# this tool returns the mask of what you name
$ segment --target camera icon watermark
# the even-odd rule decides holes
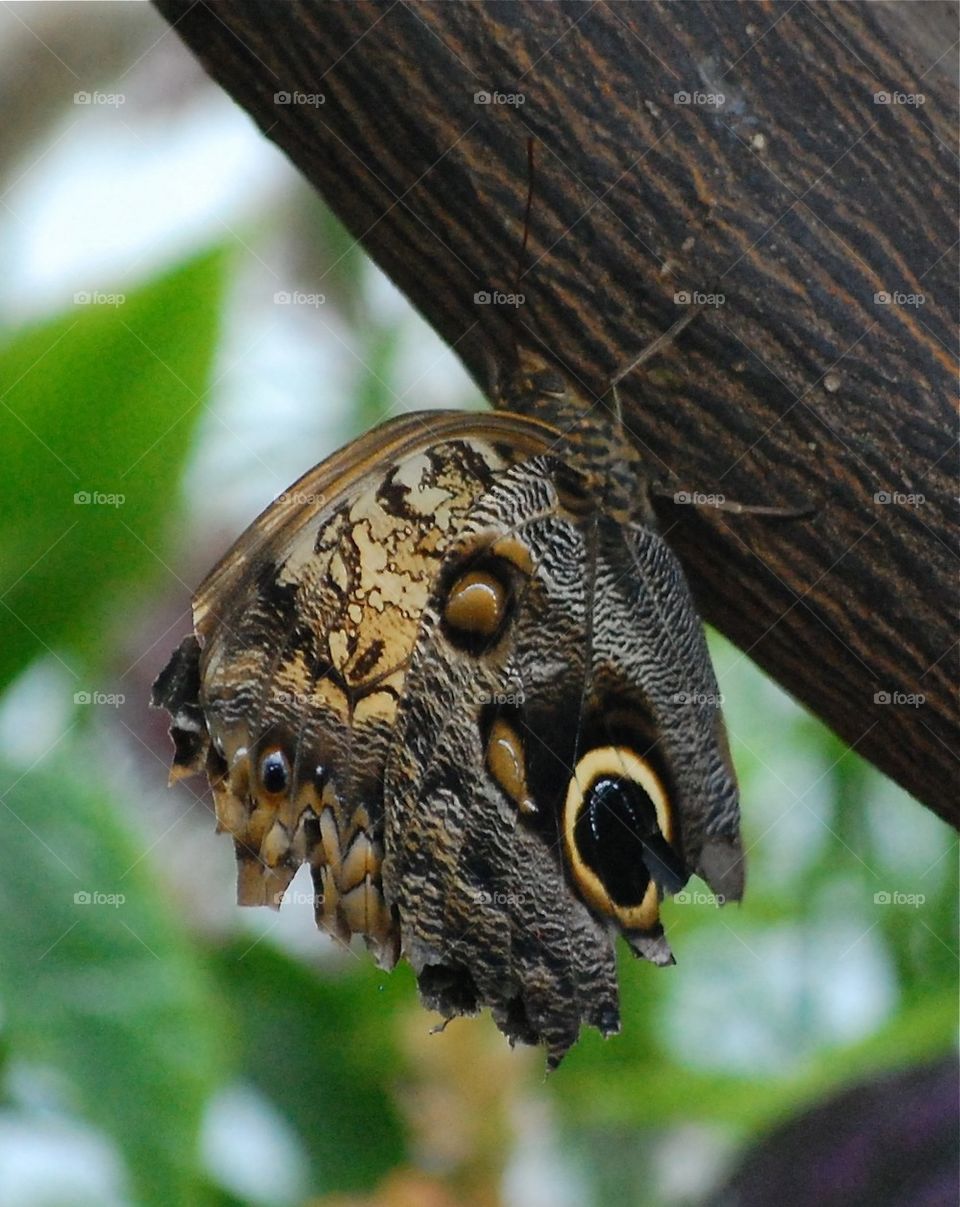
[[[98,891],[79,890],[73,894],[73,904],[78,905],[111,906],[116,909],[125,904],[126,896],[121,893],[106,893]]]
[[[299,890],[288,889],[284,892],[282,900],[284,904],[304,905],[310,905],[315,909],[322,905],[323,901],[323,895]]]
[[[677,491],[673,496],[673,503],[681,505],[687,505],[721,507],[726,503],[726,496],[721,493],[708,493],[693,491]]]
[[[906,893],[896,890],[881,890],[873,894],[873,901],[875,905],[903,905],[918,908],[922,907],[926,901],[926,895],[918,893]]]
[[[893,291],[876,291],[873,296],[873,302],[877,305],[893,305],[917,308],[925,304],[926,298],[924,294],[897,290]]]
[[[473,103],[479,105],[503,105],[518,108],[524,104],[526,99],[525,94],[521,93],[509,93],[497,91],[479,90],[473,94]]]
[[[108,506],[116,508],[123,506],[126,500],[125,494],[117,492],[89,491],[82,490],[74,493],[73,498],[74,505],[83,506]]]
[[[117,108],[126,103],[126,96],[122,93],[109,93],[98,91],[76,91],[73,97],[74,105],[95,106],[101,106]]]
[[[679,90],[673,94],[673,103],[677,105],[692,106],[699,106],[718,109],[724,107],[726,99],[725,94],[718,92],[710,92],[698,90]]]
[[[925,104],[926,99],[925,94],[915,93],[908,93],[901,91],[893,91],[881,90],[873,93],[873,102],[878,105],[901,105],[909,107],[919,107]]]
[[[674,293],[673,302],[677,305],[694,305],[718,308],[725,304],[725,295],[721,293],[704,292],[697,290],[679,290]]]
[[[922,493],[893,491],[878,491],[873,495],[873,500],[876,504],[883,505],[921,506],[925,504],[927,498]]]
[[[112,293],[96,290],[81,290],[73,293],[73,304],[78,305],[111,306],[116,308],[125,304],[127,295],[118,292]]]
[[[489,705],[513,707],[520,707],[525,703],[526,697],[521,687],[515,690],[502,692],[481,693],[470,702],[482,705]]]
[[[273,296],[273,302],[277,305],[290,305],[307,306],[318,308],[326,303],[325,294],[312,292],[294,291],[276,291]]]
[[[725,895],[712,893],[694,889],[684,889],[673,895],[672,900],[678,904],[685,905],[689,904],[719,906],[725,905]]]
[[[88,706],[86,705],[107,706],[117,708],[125,704],[125,695],[121,693],[106,693],[99,691],[80,690],[73,694],[73,701],[75,705]]]
[[[527,896],[522,893],[507,893],[496,891],[492,892],[480,890],[474,894],[474,903],[478,905],[511,906],[524,906],[527,902]]]
[[[724,693],[678,692],[671,697],[674,704],[719,707],[724,704]]]
[[[327,500],[325,495],[321,493],[307,492],[292,490],[285,490],[276,496],[275,502],[297,506],[323,506]]]
[[[518,308],[525,303],[525,295],[521,293],[515,293],[496,290],[483,290],[475,292],[473,299],[475,305],[488,305],[507,306]]]
[[[299,105],[309,107],[318,108],[325,104],[325,93],[309,93],[301,91],[279,91],[274,93],[273,100],[275,105]]]
[[[878,705],[892,705],[917,708],[923,706],[926,702],[926,696],[922,693],[908,693],[897,691],[880,690],[874,693],[873,702]]]

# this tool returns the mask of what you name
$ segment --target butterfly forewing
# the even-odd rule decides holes
[[[431,413],[398,419],[312,471],[270,506],[222,560],[195,595],[195,639],[188,639],[157,684],[156,698],[173,712],[180,770],[209,770],[219,824],[235,838],[239,866],[238,895],[242,904],[277,904],[299,864],[307,859],[314,872],[319,920],[343,939],[356,929],[371,936],[388,962],[395,950],[394,924],[378,892],[383,822],[383,769],[407,665],[431,582],[467,508],[503,468],[543,447],[548,434],[543,425],[496,416],[479,434],[469,416]],[[265,783],[264,772],[279,751],[287,763],[286,782]]]

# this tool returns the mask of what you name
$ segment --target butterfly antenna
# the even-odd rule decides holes
[[[624,427],[622,404],[617,386],[624,378],[657,355],[666,348],[673,344],[681,332],[696,319],[704,308],[704,303],[693,304],[684,315],[642,349],[638,355],[612,377],[608,388],[612,399],[616,421],[622,432]]]
[[[691,306],[686,313],[640,351],[636,357],[614,375],[610,384],[614,389],[624,378],[674,343],[681,332],[697,318],[704,308],[704,303],[698,303]]]

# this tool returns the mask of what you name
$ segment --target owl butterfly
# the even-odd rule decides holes
[[[659,919],[660,901],[697,873],[723,901],[740,897],[742,886],[737,793],[704,635],[679,564],[655,528],[652,509],[612,430],[581,424],[567,435],[547,420],[504,414],[410,414],[381,426],[312,470],[264,511],[201,585],[193,600],[194,627],[156,682],[153,699],[171,712],[175,754],[171,779],[205,770],[213,790],[218,825],[235,839],[239,903],[277,905],[301,862],[312,870],[318,924],[343,941],[360,932],[384,968],[405,955],[415,970],[423,1002],[447,1018],[488,1007],[510,1041],[546,1044],[550,1065],[558,1064],[586,1022],[607,1035],[620,1029],[614,938],[621,933],[634,952],[659,965],[673,962]]]

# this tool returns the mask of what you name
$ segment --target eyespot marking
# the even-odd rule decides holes
[[[290,761],[282,748],[275,746],[267,749],[261,754],[258,765],[258,774],[260,783],[267,794],[272,797],[277,797],[286,793],[290,785]]]
[[[538,813],[538,807],[530,795],[526,779],[525,755],[522,742],[515,729],[502,718],[497,717],[492,724],[486,747],[486,763],[492,777],[523,814],[531,815]]]
[[[489,572],[482,570],[470,570],[454,582],[449,592],[444,610],[444,619],[449,627],[474,636],[491,637],[497,632],[505,617],[507,594],[503,584]]]
[[[514,536],[504,536],[497,540],[491,547],[491,552],[509,563],[518,571],[527,576],[531,575],[534,570],[534,562],[530,547],[525,543]]]
[[[575,884],[586,902],[596,911],[614,918],[624,930],[653,931],[658,927],[659,903],[663,891],[677,891],[687,879],[687,873],[670,843],[674,834],[672,814],[663,784],[649,762],[625,746],[596,747],[580,759],[569,782],[563,813],[564,852]]]

